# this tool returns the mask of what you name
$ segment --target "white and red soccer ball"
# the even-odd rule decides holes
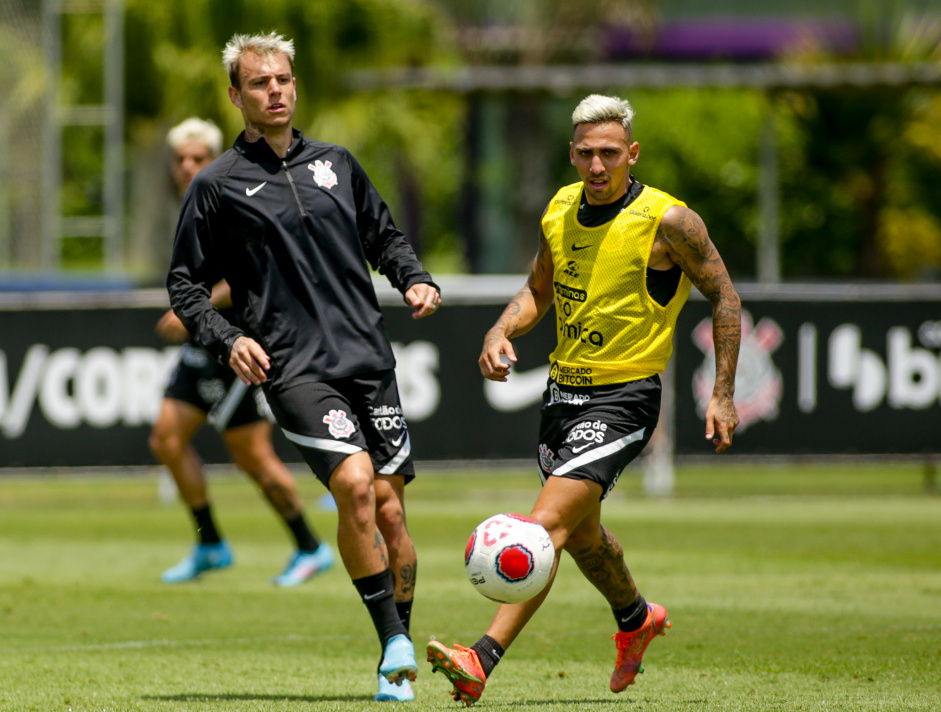
[[[506,513],[492,516],[477,526],[469,538],[465,551],[465,568],[469,581],[479,593],[492,600],[503,603],[518,603],[529,599],[541,592],[548,582],[555,557],[555,550],[549,534],[541,524],[523,515]]]

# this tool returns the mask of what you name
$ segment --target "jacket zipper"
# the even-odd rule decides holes
[[[307,213],[300,199],[295,182],[290,172],[286,160],[281,162],[286,174],[297,204],[300,210],[301,216],[306,216]]]

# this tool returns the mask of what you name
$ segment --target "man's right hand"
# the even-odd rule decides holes
[[[505,382],[512,366],[517,360],[514,348],[510,342],[504,335],[502,330],[498,328],[493,328],[486,334],[482,351],[478,362],[482,375],[489,380]]]
[[[240,336],[234,341],[230,354],[229,364],[239,378],[247,385],[259,385],[267,381],[266,371],[270,368],[270,360],[263,348],[252,338],[245,336]]]

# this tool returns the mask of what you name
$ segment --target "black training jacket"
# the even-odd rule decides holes
[[[258,341],[272,359],[266,387],[276,392],[301,382],[321,381],[393,368],[395,362],[366,262],[381,273],[403,294],[416,283],[435,284],[395,225],[383,200],[353,156],[341,146],[305,139],[298,130],[285,159],[279,158],[264,139],[251,144],[240,135],[233,147],[197,174],[185,195],[178,224],[167,283],[172,308],[197,341],[226,364],[234,340],[244,334]],[[238,327],[231,324],[209,303],[210,287],[223,277],[230,283]]]

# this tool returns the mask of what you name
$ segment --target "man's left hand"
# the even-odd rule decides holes
[[[407,290],[404,296],[406,302],[413,310],[412,317],[416,319],[425,317],[431,315],[437,310],[441,303],[440,295],[437,289],[431,285],[423,283],[419,283],[414,285]]]
[[[709,404],[706,411],[706,439],[711,440],[716,447],[716,453],[720,453],[727,449],[731,446],[735,429],[739,423],[739,418],[731,396],[720,396],[714,395]]]

